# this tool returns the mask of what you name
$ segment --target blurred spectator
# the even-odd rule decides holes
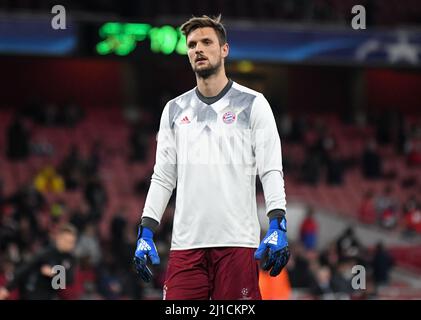
[[[6,204],[5,202],[6,199],[4,191],[4,182],[0,175],[0,222],[4,213],[4,209]]]
[[[0,254],[6,251],[8,244],[16,240],[17,227],[18,229],[17,223],[10,214],[6,215],[5,213],[3,216],[0,216]]]
[[[374,140],[370,140],[367,144],[363,153],[362,158],[362,171],[365,178],[370,179],[376,179],[382,177],[382,165],[380,156],[377,150],[376,144]]]
[[[291,251],[295,254],[292,254],[288,263],[286,267],[288,271],[288,274],[292,288],[310,288],[312,281],[312,275],[309,267],[309,263],[305,256],[305,251],[304,247],[297,243],[291,243]]]
[[[139,196],[143,196],[146,195],[150,185],[150,178],[152,175],[152,173],[145,175],[145,177],[137,181],[134,186],[134,193]],[[144,178],[147,177],[149,177],[148,178]]]
[[[121,273],[119,272],[117,264],[115,259],[110,253],[105,254],[103,262],[100,265],[98,271],[98,288],[99,292],[105,299],[116,300],[122,299],[124,295],[124,288]]]
[[[85,164],[85,174],[88,175],[97,175],[98,173],[99,168],[101,164],[101,155],[102,145],[101,141],[97,140],[92,144],[90,151],[90,152]]]
[[[67,216],[67,206],[66,202],[62,199],[59,199],[51,201],[50,210],[51,221],[56,224],[60,222],[64,218]]]
[[[321,165],[320,158],[315,154],[310,151],[307,151],[305,159],[301,169],[302,179],[303,182],[307,184],[315,186],[319,184],[321,173]]]
[[[15,270],[13,261],[5,259],[2,260],[4,261],[0,260],[0,288],[5,287],[8,282],[12,281]],[[8,293],[8,295],[7,299],[10,300],[15,300],[19,299],[19,291],[16,287]]]
[[[305,249],[310,250],[316,249],[317,243],[317,239],[318,227],[317,222],[314,218],[314,211],[312,207],[308,208],[307,216],[306,217],[301,224],[300,229],[300,238],[305,248]]]
[[[69,152],[65,157],[60,166],[59,172],[63,175],[65,182],[66,189],[70,190],[74,190],[80,187],[82,180],[84,165],[82,157],[80,156],[80,152],[78,146],[72,145]]]
[[[339,263],[339,256],[337,248],[336,242],[332,242],[324,249],[320,252],[320,256],[319,259],[320,264],[323,265],[329,266],[332,270],[336,269]]]
[[[17,113],[13,121],[7,129],[6,133],[7,139],[6,155],[9,160],[13,161],[22,160],[26,160],[29,155],[30,135],[23,122],[23,121]]]
[[[373,275],[374,281],[376,285],[387,285],[389,282],[389,276],[391,268],[394,266],[394,261],[391,255],[385,250],[383,243],[379,242],[376,246],[372,263],[373,271]]]
[[[344,161],[342,159],[337,153],[333,151],[328,153],[326,161],[327,171],[327,183],[330,185],[342,185],[343,183],[343,177],[345,169]]]
[[[360,205],[358,212],[359,220],[362,222],[372,224],[376,222],[377,217],[375,203],[374,198],[374,194],[372,190],[366,192]]]
[[[37,138],[37,140],[32,142],[31,145],[31,154],[38,156],[46,156],[50,157],[54,156],[54,152],[55,150],[53,145],[49,142],[48,138],[44,137],[40,137],[42,138]]]
[[[83,283],[83,287],[84,291],[82,295],[80,296],[80,300],[102,300],[103,298],[98,292],[97,294],[95,283],[91,281],[87,281]]]
[[[310,146],[312,152],[317,155],[321,162],[321,163],[326,164],[328,163],[330,158],[335,159],[337,155],[337,144],[336,140],[332,134],[328,130],[326,125],[324,121],[320,120],[320,121],[316,123],[316,128],[318,137],[315,143]]]
[[[35,187],[39,192],[44,193],[60,193],[65,191],[65,185],[64,180],[56,171],[54,167],[50,166],[47,166],[41,170],[35,177],[34,182]]]
[[[38,231],[38,222],[36,217],[41,210],[45,208],[46,204],[45,198],[43,196],[33,185],[25,185],[20,189],[9,197],[6,202],[10,203],[13,207],[13,218],[17,223],[22,217],[29,219],[29,224],[35,235]]]
[[[307,129],[307,125],[305,120],[301,117],[295,117],[292,119],[292,123],[290,137],[290,141],[294,143],[299,143],[303,141],[305,132]]]
[[[75,255],[79,258],[84,258],[88,259],[91,264],[95,266],[98,265],[101,259],[101,249],[99,241],[97,234],[96,225],[92,224],[87,224],[79,238],[75,251]]]
[[[25,216],[21,216],[17,221],[18,222],[18,226],[14,241],[10,244],[9,248],[10,257],[15,256],[15,259],[18,263],[21,257],[18,257],[19,254],[25,254],[31,252],[36,246],[39,243],[40,239],[38,236],[40,231],[37,225],[33,226],[29,217]],[[16,244],[16,247],[13,246]]]
[[[143,162],[146,160],[149,140],[149,136],[146,128],[145,128],[140,125],[137,125],[132,128],[132,132],[130,136],[130,160],[137,162]]]
[[[362,247],[360,243],[355,235],[353,227],[348,227],[338,239],[336,244],[337,246],[337,250],[339,257],[339,261],[350,259],[356,259],[360,256]]]
[[[382,227],[390,229],[396,227],[398,220],[398,203],[393,195],[393,188],[389,185],[384,188],[384,189],[382,194],[376,198],[375,203],[377,215],[377,221]]]
[[[141,115],[141,109],[138,105],[132,104],[126,104],[123,110],[123,116],[126,121],[131,125],[133,125],[139,122]]]
[[[87,224],[93,221],[93,213],[91,213],[90,208],[87,202],[83,199],[78,203],[74,205],[76,206],[70,209],[70,216],[69,221],[77,228],[78,232],[82,233],[85,228]]]
[[[413,131],[409,140],[407,143],[405,148],[407,157],[407,162],[409,166],[420,166],[421,164],[421,125],[417,125],[419,126],[414,126]]]
[[[105,207],[107,203],[107,194],[105,188],[102,183],[98,176],[94,175],[89,177],[84,190],[84,196],[90,207],[95,221],[98,221],[101,217],[104,211]]]
[[[405,147],[407,144],[409,129],[408,121],[407,120],[404,116],[404,115],[400,113],[398,114],[397,133],[395,149],[397,153],[397,154],[402,155],[405,153]]]
[[[290,141],[291,139],[293,122],[291,116],[287,113],[283,113],[283,114],[277,117],[276,119],[278,131],[280,136],[282,140],[285,139],[285,141]]]
[[[125,241],[126,237],[125,234],[127,230],[127,227],[128,223],[126,218],[124,218],[123,213],[119,210],[113,217],[111,221],[110,228],[110,235],[111,241],[112,251],[115,255],[119,255],[121,252],[122,247],[125,245]]]
[[[421,234],[421,206],[417,199],[416,195],[412,195],[406,202],[403,209],[404,211],[403,221],[404,235],[408,236],[412,236],[417,233]]]
[[[352,259],[346,259],[337,264],[337,268],[332,268],[332,280],[331,278],[332,287],[335,293],[337,299],[349,299],[353,291],[352,284],[352,276],[353,278],[352,270],[353,266],[357,263]]]
[[[120,214],[118,218],[114,219],[112,225],[111,224],[112,239],[109,245],[109,251],[115,262],[115,267],[124,274],[127,279],[132,279],[129,281],[131,284],[129,290],[136,295],[140,295],[139,279],[133,269],[132,261],[135,248],[134,246],[137,239],[137,227],[134,228],[132,224],[128,224],[126,219]],[[158,284],[160,277],[159,268],[154,267],[151,266],[154,276],[153,283]],[[159,247],[159,242],[156,242],[158,250],[162,250],[160,255],[161,259],[161,266],[165,266],[165,253],[168,248],[163,249]],[[120,239],[115,239],[118,234],[122,235]]]
[[[52,268],[55,265],[61,265],[65,267],[66,275],[66,283],[72,283],[73,279],[74,264],[75,262],[72,253],[75,247],[77,234],[75,229],[70,225],[64,225],[59,230],[55,237],[55,241],[50,246],[39,252],[29,261],[24,263],[16,270],[11,278],[4,287],[0,287],[0,300],[8,298],[12,290],[19,287],[19,291],[23,298],[31,300],[34,299],[38,300],[41,299],[48,300],[57,298],[58,291],[51,286],[51,279],[55,274]]]
[[[321,266],[323,267],[318,268],[315,275],[313,284],[311,288],[311,292],[316,299],[325,300],[331,300],[335,299],[334,288],[332,287],[331,276],[331,272],[329,268],[325,266]]]

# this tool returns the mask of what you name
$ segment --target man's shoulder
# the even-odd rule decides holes
[[[240,84],[236,82],[233,82],[232,88],[243,93],[248,94],[249,94],[256,97],[261,96],[263,96],[263,94],[257,91],[245,86]]]
[[[172,99],[167,102],[167,106],[173,105],[176,104],[180,106],[181,107],[187,103],[185,102],[189,100],[194,96],[195,92],[195,88],[193,88],[179,95]]]

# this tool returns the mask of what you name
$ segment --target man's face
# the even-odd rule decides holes
[[[203,28],[197,28],[188,35],[187,39],[188,55],[193,71],[201,77],[206,78],[216,73],[222,65],[224,59],[228,54],[228,44],[220,45],[216,31],[210,27]]]
[[[76,243],[76,236],[69,232],[64,232],[57,235],[56,242],[57,249],[61,252],[70,253],[75,249]]]

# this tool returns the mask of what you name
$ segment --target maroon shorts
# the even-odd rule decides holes
[[[258,277],[259,273],[258,263],[254,258],[254,253],[256,249],[251,248],[229,247],[224,247],[220,248],[205,248],[185,250],[172,250],[170,252],[163,296],[164,300],[261,300]]]

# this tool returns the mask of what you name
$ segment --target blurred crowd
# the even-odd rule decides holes
[[[323,183],[329,186],[345,186],[345,177],[348,172],[354,174],[355,170],[368,182],[380,182],[383,190],[366,190],[358,211],[358,216],[361,222],[373,224],[377,224],[386,229],[402,232],[407,237],[421,232],[421,181],[419,177],[421,166],[421,122],[419,118],[409,118],[397,112],[389,111],[380,114],[360,114],[354,117],[344,117],[338,128],[325,118],[309,117],[302,116],[294,117],[289,114],[279,115],[278,120],[278,128],[284,144],[297,145],[304,151],[304,157],[301,162],[291,155],[284,157],[284,167],[286,174],[303,184],[315,187]],[[361,151],[347,146],[348,140],[342,137],[338,137],[338,131],[347,128],[352,128],[355,132],[354,140],[359,140],[364,145]],[[403,190],[406,199],[395,197],[398,189]],[[391,163],[390,158],[394,160],[393,166],[386,166],[385,162]],[[405,173],[400,172],[401,168],[405,169]],[[363,187],[360,191],[365,192]]]
[[[148,287],[140,282],[132,267],[132,261],[137,235],[137,228],[128,222],[126,208],[122,207],[114,216],[107,230],[109,237],[102,238],[99,231],[101,220],[106,209],[108,196],[99,171],[103,162],[104,152],[101,141],[96,141],[87,156],[82,156],[77,145],[69,146],[69,152],[56,167],[46,162],[28,183],[22,185],[12,193],[6,194],[4,183],[0,177],[0,288],[12,280],[15,273],[30,262],[41,249],[53,244],[57,228],[66,223],[71,223],[77,230],[78,240],[74,253],[77,259],[77,266],[73,271],[72,281],[67,286],[66,290],[59,290],[57,298],[70,299],[137,299],[160,296],[163,277],[157,267],[155,282]],[[34,146],[31,137],[32,124],[47,127],[70,127],[77,126],[84,116],[83,110],[75,104],[68,104],[61,106],[34,103],[16,113],[10,124],[3,132],[6,136],[5,160],[25,164],[28,158],[39,155],[41,149]],[[144,161],[148,149],[145,144],[145,131],[141,125],[133,126],[132,133],[126,143],[130,146],[130,156],[127,161]],[[27,287],[28,279],[24,279],[12,292],[9,298],[14,299],[27,296]],[[64,191],[77,192],[82,195],[81,200],[75,203],[61,197]],[[42,149],[51,151],[41,154],[54,157],[54,147]],[[147,184],[141,191],[146,192]],[[144,292],[149,289],[150,293]]]
[[[107,230],[109,237],[102,237],[99,230],[101,219],[107,207],[108,195],[99,172],[105,157],[101,140],[92,144],[89,154],[82,156],[77,145],[69,146],[69,152],[56,167],[49,165],[39,170],[30,182],[7,195],[0,177],[0,287],[12,279],[14,272],[27,262],[42,248],[51,243],[56,230],[65,222],[70,222],[78,230],[78,240],[75,250],[77,261],[73,282],[68,285],[67,289],[59,292],[59,297],[65,299],[160,299],[171,235],[174,197],[170,202],[159,229],[156,240],[162,263],[153,267],[154,281],[145,285],[134,272],[132,261],[138,228],[127,220],[127,209],[123,206],[114,214]],[[292,258],[288,265],[288,273],[292,288],[308,290],[314,298],[375,298],[377,285],[388,284],[388,274],[394,262],[380,243],[371,254],[362,246],[351,229],[321,252],[316,250],[318,226],[310,212],[302,224],[300,241],[292,244]],[[312,122],[304,117],[283,116],[278,119],[281,137],[286,143],[302,145],[305,150],[305,161],[299,165],[290,161],[291,157],[285,157],[285,169],[287,175],[297,175],[301,183],[317,186],[322,179],[339,187],[343,182],[343,172],[355,165],[359,166],[366,179],[383,179],[381,156],[376,153],[376,144],[395,144],[397,153],[403,154],[407,158],[409,166],[418,166],[420,129],[419,125],[404,125],[405,130],[394,130],[391,135],[379,122],[376,136],[367,143],[367,149],[356,158],[343,159],[336,152],[337,142],[323,122]],[[28,157],[39,152],[54,153],[54,147],[34,147],[31,141],[31,131],[26,125],[29,121],[38,125],[63,127],[76,126],[84,117],[83,109],[72,102],[62,107],[52,106],[41,108],[34,104],[18,113],[4,131],[7,144],[5,150],[6,161],[19,161],[24,164]],[[143,162],[147,157],[147,142],[150,135],[155,133],[156,127],[149,124],[154,122],[147,113],[140,115],[139,110],[127,108],[124,112],[127,123],[132,129],[127,141],[130,151],[127,162]],[[386,188],[383,195],[368,194],[361,206],[360,218],[374,217],[370,223],[378,223],[388,229],[399,223],[394,214],[401,207],[393,198],[393,188]],[[363,296],[350,287],[351,267],[357,264],[364,266],[368,274],[367,287]],[[408,224],[408,233],[413,231],[412,221],[419,221],[419,194],[414,194],[403,206]],[[82,200],[75,203],[62,200],[60,194],[65,190],[79,191],[82,195]],[[140,181],[133,192],[143,195],[148,191],[149,176]],[[16,299],[27,289],[24,282],[9,297]],[[415,228],[419,233],[419,223]]]
[[[387,185],[381,194],[375,195],[373,191],[368,191],[365,195],[358,212],[360,221],[372,224],[376,224],[387,230],[398,231],[404,236],[410,238],[417,234],[421,234],[421,203],[418,194],[411,194],[406,201],[402,204],[394,197],[392,185]]]
[[[293,254],[287,266],[288,274],[292,288],[305,291],[309,297],[316,299],[377,299],[379,287],[386,286],[390,283],[390,273],[395,263],[393,258],[380,241],[373,249],[365,248],[361,243],[352,227],[345,229],[341,235],[321,250],[316,250],[317,234],[317,225],[310,210],[309,215],[303,221],[300,232],[300,240],[290,245]]]

